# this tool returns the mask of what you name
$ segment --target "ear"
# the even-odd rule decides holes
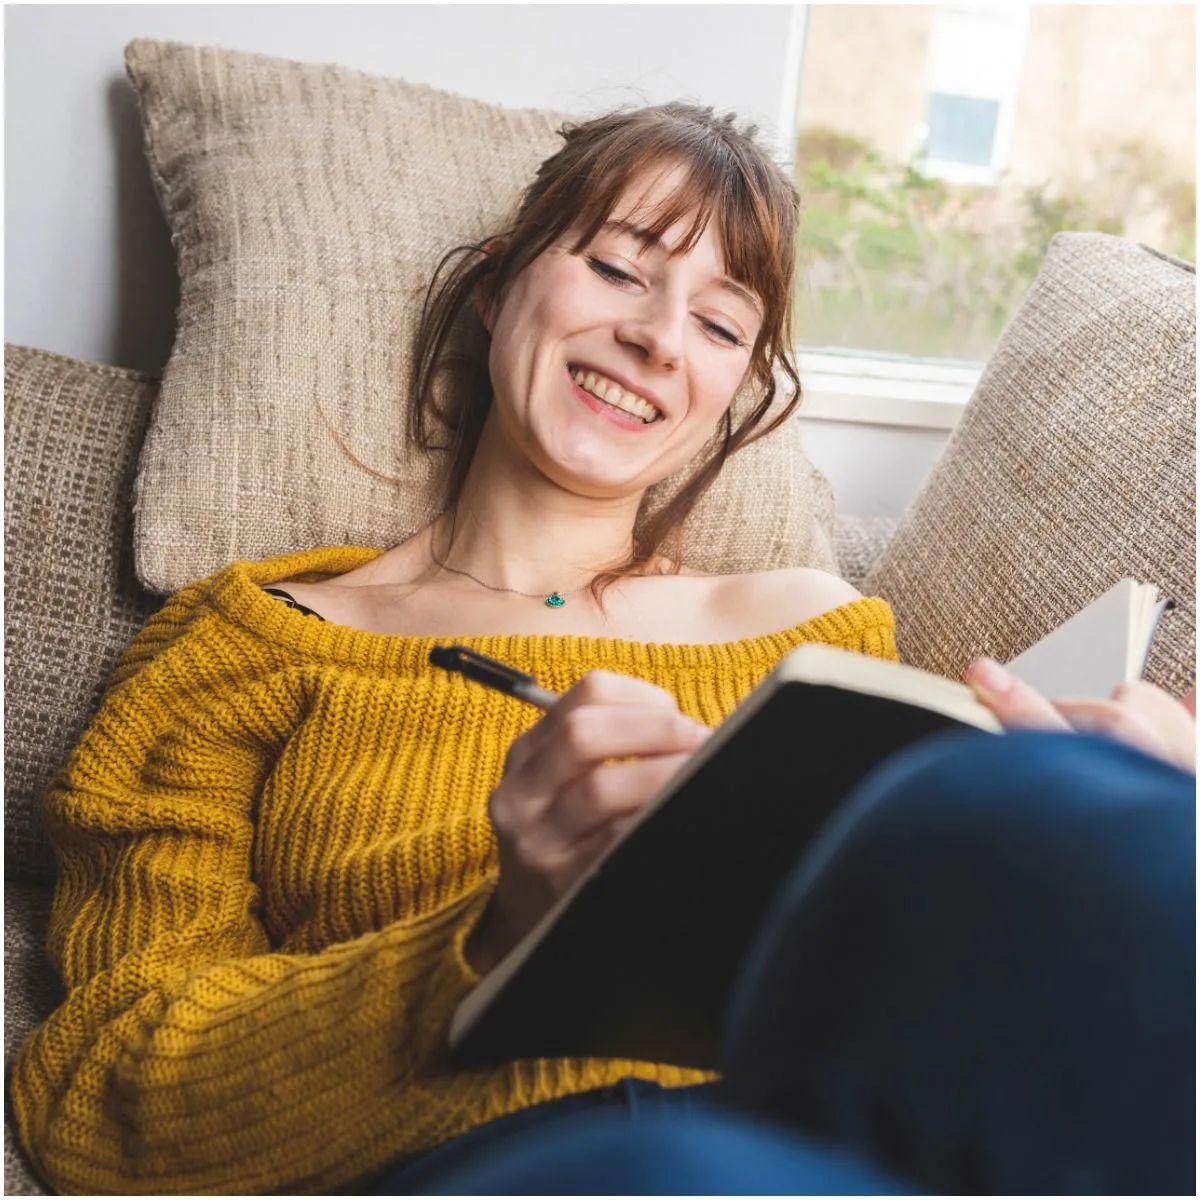
[[[489,335],[493,333],[497,306],[497,298],[494,290],[493,279],[485,278],[475,288],[473,299],[477,314]],[[503,239],[493,238],[484,245],[483,250],[484,254],[490,257],[503,252],[506,246]]]

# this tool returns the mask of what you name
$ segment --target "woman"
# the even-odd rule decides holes
[[[450,417],[449,508],[432,526],[387,552],[340,547],[233,566],[174,595],[127,650],[103,706],[47,800],[47,823],[61,865],[48,946],[69,990],[65,1003],[27,1042],[13,1072],[13,1107],[33,1162],[58,1189],[88,1192],[317,1190],[338,1187],[511,1113],[579,1095],[685,1096],[705,1075],[647,1063],[555,1059],[461,1073],[446,1060],[445,1034],[455,1006],[786,651],[809,640],[894,658],[890,610],[821,571],[793,569],[714,578],[679,570],[673,534],[730,453],[790,415],[796,396],[767,424],[777,367],[797,386],[788,351],[797,195],[748,134],[707,110],[667,105],[579,125],[531,184],[512,228],[463,260],[433,294],[418,340],[414,383],[417,439],[429,443],[440,372],[454,363],[452,332],[470,304],[490,339],[486,386],[464,384],[465,408]],[[429,668],[428,649],[445,636],[512,663],[566,696],[547,717]],[[695,463],[678,501],[633,534],[647,488]],[[733,401],[745,381],[759,386],[762,400],[734,419]]]

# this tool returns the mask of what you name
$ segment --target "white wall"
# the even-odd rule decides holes
[[[833,486],[839,513],[861,516],[899,516],[918,491],[949,438],[949,430],[805,419],[801,416],[802,438],[806,454],[816,467],[824,473]]]

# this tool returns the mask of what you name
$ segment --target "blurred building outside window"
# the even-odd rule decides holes
[[[814,379],[830,404],[851,394],[863,402],[857,411],[883,413],[888,399],[907,399],[915,423],[949,427],[1034,278],[1054,234],[1066,230],[1116,234],[1195,262],[1195,7],[1188,4],[1065,5],[1005,3],[920,5],[807,5],[800,59],[794,164],[801,201],[795,334],[810,402]]]
[[[995,185],[1007,160],[1028,22],[1028,6],[1011,2],[1005,5],[973,8],[941,6],[933,14],[927,59],[927,112],[915,131],[914,145],[923,158],[923,173],[953,183]]]

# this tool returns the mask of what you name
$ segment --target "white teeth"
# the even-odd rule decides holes
[[[638,417],[648,423],[656,419],[658,415],[657,410],[646,401],[626,391],[616,384],[590,371],[575,370],[571,372],[572,377],[578,385],[609,404]]]

